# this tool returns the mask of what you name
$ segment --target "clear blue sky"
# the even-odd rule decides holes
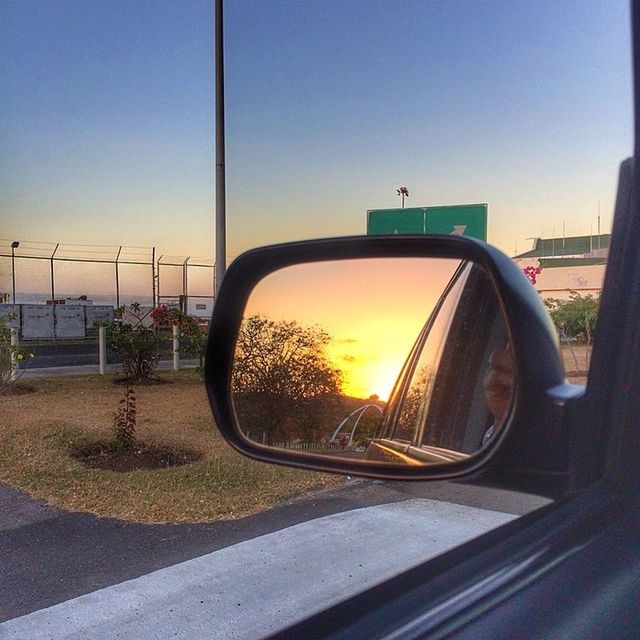
[[[610,224],[618,163],[632,152],[630,35],[627,2],[541,1],[293,1],[251,2],[236,0],[226,3],[229,254],[273,241],[364,232],[366,209],[397,206],[396,186],[407,185],[412,193],[408,205],[488,202],[490,240],[507,251],[525,250],[528,236],[559,234],[565,219],[568,234],[589,233],[600,200],[604,228]],[[214,167],[213,47],[213,1],[64,1],[5,0],[0,6],[0,177],[1,237],[28,240],[157,246],[167,254],[213,255]]]

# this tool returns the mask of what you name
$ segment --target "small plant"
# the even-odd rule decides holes
[[[122,450],[131,450],[134,446],[136,442],[136,429],[137,417],[136,396],[133,388],[127,383],[124,396],[120,399],[118,411],[114,412],[113,423],[115,435],[115,444],[117,449]]]
[[[10,386],[17,382],[24,372],[24,364],[34,358],[34,354],[19,346],[11,343],[12,330],[8,323],[15,318],[15,314],[11,313],[4,317],[0,317],[0,392],[8,392]]]

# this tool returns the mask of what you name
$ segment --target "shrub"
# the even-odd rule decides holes
[[[152,311],[144,312],[139,303],[134,303],[128,306],[130,321],[125,322],[125,307],[118,308],[114,321],[106,324],[109,349],[118,353],[122,361],[123,371],[128,379],[134,381],[146,381],[151,379],[157,367],[163,345],[167,343],[167,336],[161,332],[160,327],[153,319]]]
[[[117,310],[115,319],[111,323],[106,323],[108,344],[110,350],[117,352],[121,359],[123,370],[127,378],[132,381],[142,382],[150,380],[155,372],[163,350],[171,352],[171,328],[177,325],[179,329],[180,352],[186,356],[200,359],[200,367],[202,368],[206,343],[206,327],[201,327],[197,319],[183,313],[177,309],[169,309],[164,303],[146,311],[137,302],[126,308],[122,307]]]

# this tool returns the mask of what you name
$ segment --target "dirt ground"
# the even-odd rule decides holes
[[[570,381],[579,384],[585,384],[587,380],[591,353],[592,348],[585,345],[562,345],[561,352],[566,374]]]

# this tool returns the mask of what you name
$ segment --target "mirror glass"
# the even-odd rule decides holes
[[[308,455],[345,457],[405,465],[443,464],[463,460],[490,444],[508,416],[515,383],[507,330],[493,285],[483,268],[468,261],[437,258],[368,258],[298,264],[269,274],[257,285],[249,296],[236,345],[232,378],[233,400],[239,426],[246,438],[265,446],[282,448]]]

